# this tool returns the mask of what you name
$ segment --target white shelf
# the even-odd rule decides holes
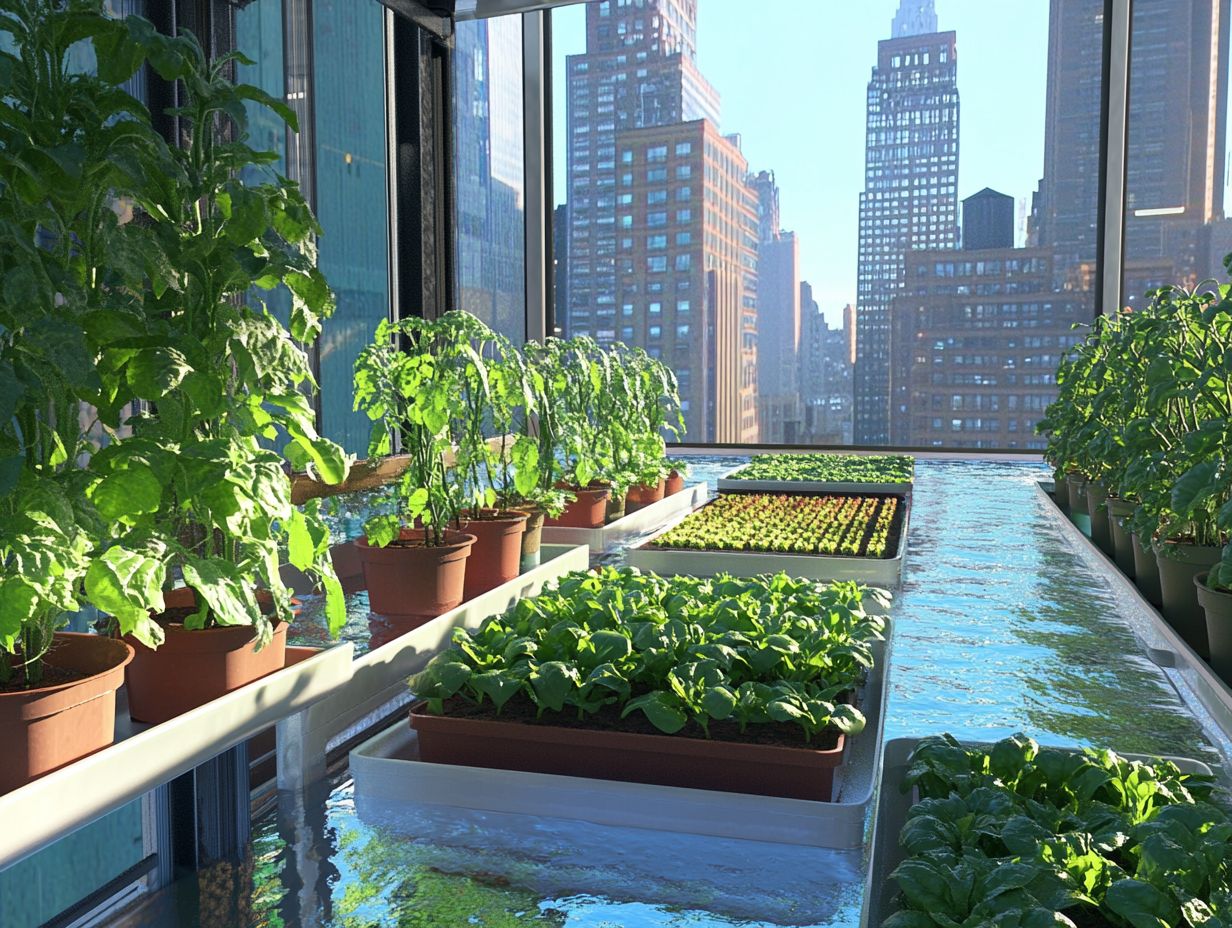
[[[602,554],[614,548],[630,545],[638,539],[658,529],[670,521],[697,508],[707,500],[709,493],[706,484],[696,484],[600,528],[592,529],[545,525],[543,529],[543,540],[555,544],[586,545],[592,553]]]

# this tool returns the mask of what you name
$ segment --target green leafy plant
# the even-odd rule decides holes
[[[114,618],[119,631],[156,646],[162,631],[149,614],[163,610],[162,588],[181,579],[198,591],[200,608],[185,625],[252,625],[261,644],[269,638],[272,620],[291,616],[290,599],[277,574],[282,551],[325,583],[331,622],[343,620],[341,594],[329,562],[324,525],[312,510],[294,511],[281,457],[267,447],[285,436],[291,457],[332,483],[344,478],[347,462],[339,447],[315,435],[309,392],[314,386],[301,344],[312,341],[333,302],[315,264],[315,223],[293,184],[276,177],[265,185],[245,187],[237,179],[246,168],[275,159],[247,146],[247,105],[266,106],[293,120],[288,108],[252,87],[231,84],[224,75],[234,58],[210,64],[192,37],[161,37],[145,19],[107,17],[99,0],[0,0],[0,30],[8,34],[12,51],[0,52],[5,98],[0,108],[0,326],[0,646],[0,677],[10,675],[15,655],[32,683],[64,613],[89,602]],[[184,148],[171,148],[151,126],[149,113],[120,86],[147,60],[163,78],[179,83]],[[245,300],[252,287],[286,286],[294,296],[290,330]],[[79,41],[94,45],[96,74],[71,69],[69,52]],[[270,591],[274,611],[263,615],[252,591],[257,584]]]
[[[840,698],[857,687],[872,664],[871,643],[881,637],[885,621],[864,611],[865,590],[850,582],[824,586],[779,575],[752,579],[679,577],[667,579],[629,569],[604,568],[596,572],[567,575],[553,589],[518,603],[506,614],[489,618],[477,631],[455,630],[453,644],[409,683],[435,714],[447,713],[454,701],[487,706],[497,714],[521,707],[548,721],[563,712],[610,727],[639,711],[661,732],[713,735],[713,724],[731,722],[741,735],[751,725],[782,723],[796,727],[806,742],[825,730],[856,734],[864,727],[863,715]]]
[[[909,456],[889,455],[809,454],[763,454],[754,456],[750,463],[729,475],[732,480],[867,483],[912,483],[914,474],[914,458]]]
[[[889,536],[899,510],[899,501],[896,497],[804,496],[761,494],[722,494],[717,498],[653,540],[652,547],[683,549],[764,552],[879,557],[888,557]]]
[[[956,925],[1071,926],[1105,924],[1125,928],[1224,925],[1232,904],[1232,819],[1210,803],[1211,778],[1184,774],[1168,761],[1147,764],[1126,760],[1109,751],[1042,749],[1033,740],[1018,734],[987,749],[966,749],[950,736],[922,739],[911,757],[904,788],[919,791],[899,840],[908,857],[891,875],[900,890],[901,909],[882,923],[888,928],[952,928]]]

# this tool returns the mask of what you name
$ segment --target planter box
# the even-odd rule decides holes
[[[744,491],[750,492],[793,493],[841,493],[867,495],[874,494],[892,494],[910,497],[913,489],[913,483],[889,482],[841,482],[762,480],[742,480],[730,475],[717,480],[718,492]],[[739,474],[739,468],[731,474]]]
[[[842,764],[848,739],[840,734],[834,747],[824,750],[710,740],[704,738],[618,732],[490,720],[463,719],[425,714],[422,703],[411,707],[411,725],[417,733],[421,760],[439,765],[489,768],[599,779],[607,777],[628,782],[755,794],[827,802],[833,798],[833,770]]]
[[[909,529],[910,497],[902,497],[899,538],[892,558],[872,558],[831,555],[743,551],[718,551],[657,548],[652,544],[655,539],[675,526],[686,514],[627,552],[626,559],[630,566],[664,575],[712,576],[723,573],[747,577],[782,571],[792,576],[821,581],[856,581],[893,590],[900,585]]]
[[[899,836],[915,799],[914,792],[904,793],[901,788],[907,769],[907,761],[920,739],[902,738],[888,741],[884,749],[881,785],[874,813],[874,829],[861,923],[862,928],[880,928],[884,921],[897,911],[897,884],[888,877],[905,858],[905,852],[899,843]],[[1211,769],[1200,761],[1166,756],[1184,772],[1210,775]],[[1125,758],[1133,760],[1149,760],[1153,758],[1132,754],[1122,754]],[[968,747],[988,747],[992,745],[967,744]]]
[[[256,735],[287,716],[299,712],[341,686],[351,676],[353,645],[344,644],[324,650],[288,647],[285,668],[159,725],[149,726],[130,721],[123,689],[117,704],[116,743],[0,797],[0,820],[7,826],[0,830],[0,869],[133,800]]]
[[[586,545],[592,553],[600,554],[617,547],[626,546],[663,526],[670,521],[699,507],[709,497],[706,484],[696,484],[680,492],[629,514],[605,526],[593,529],[548,525],[543,528],[544,543],[563,545]]]
[[[882,747],[883,709],[892,627],[886,626],[887,640],[873,644],[874,667],[857,694],[857,703],[867,718],[866,730],[848,740],[844,765],[834,770],[833,801],[826,802],[762,796],[726,791],[645,784],[590,777],[427,763],[420,759],[418,734],[403,720],[353,750],[350,758],[360,816],[388,821],[387,815],[421,803],[430,806],[577,820],[598,824],[839,849],[860,848],[865,842],[865,815],[873,795]]]

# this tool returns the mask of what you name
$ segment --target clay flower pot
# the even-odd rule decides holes
[[[612,493],[608,499],[605,512],[605,524],[610,524],[624,517],[627,511],[627,494],[620,494]]]
[[[110,745],[114,737],[116,692],[124,681],[124,669],[133,658],[133,649],[122,641],[90,634],[56,633],[52,650],[45,659],[45,665],[86,675],[82,678],[26,690],[0,693],[0,795],[43,775]]]
[[[1086,492],[1087,480],[1086,476],[1075,472],[1071,472],[1066,475],[1066,486],[1068,494],[1069,507],[1071,514],[1086,514]]]
[[[1161,611],[1168,622],[1203,660],[1210,660],[1210,649],[1207,635],[1206,614],[1199,600],[1194,581],[1198,574],[1204,573],[1221,560],[1222,548],[1215,546],[1201,546],[1171,541],[1155,544],[1158,563],[1162,603]]]
[[[1096,481],[1088,481],[1086,488],[1086,508],[1090,519],[1091,529],[1091,539],[1101,550],[1110,555],[1114,554],[1113,544],[1109,521],[1109,516],[1106,504],[1108,493],[1106,485]]]
[[[1195,590],[1199,601],[1204,610],[1210,651],[1209,664],[1218,676],[1226,682],[1232,681],[1232,593],[1214,589],[1207,585],[1207,571],[1196,575],[1194,579]]]
[[[684,491],[686,484],[684,475],[673,468],[668,475],[665,481],[665,496],[671,496],[677,493]]]
[[[464,600],[469,600],[517,577],[520,573],[522,542],[529,517],[528,513],[514,510],[504,511],[486,509],[481,511],[482,518],[462,522],[459,530],[476,538],[466,565],[464,588]]]
[[[661,500],[665,497],[666,487],[666,479],[660,478],[654,486],[642,485],[637,485],[630,488],[626,498],[626,512],[634,512]]]
[[[1114,559],[1119,569],[1130,578],[1135,577],[1134,554],[1131,534],[1124,521],[1132,515],[1136,508],[1136,504],[1130,501],[1109,495],[1106,502],[1109,527],[1111,533]]]
[[[542,532],[546,517],[546,512],[536,507],[525,507],[523,511],[528,512],[528,519],[522,539],[520,559],[520,570],[524,572],[540,565],[541,558]]]
[[[601,528],[605,523],[608,502],[611,495],[610,489],[606,487],[569,488],[577,497],[556,518],[548,517],[544,524],[551,526],[589,528]]]
[[[1158,561],[1154,551],[1149,542],[1144,544],[1137,532],[1131,532],[1131,543],[1133,551],[1135,584],[1148,602],[1157,607],[1162,604]]]
[[[286,662],[287,622],[276,622],[271,643],[257,651],[255,631],[251,626],[229,626],[190,630],[178,622],[161,623],[166,639],[156,651],[130,637],[125,639],[136,653],[125,674],[130,715],[134,720],[150,723],[164,722],[283,668]],[[167,609],[196,606],[196,591],[182,587],[163,593]],[[268,602],[269,594],[259,595],[258,599]]]
[[[476,539],[474,535],[457,532],[446,532],[444,545],[437,547],[424,546],[422,530],[402,529],[401,542],[382,548],[370,546],[365,535],[355,542],[362,564],[372,612],[384,615],[415,617],[422,623],[453,609],[463,601],[468,559]]]

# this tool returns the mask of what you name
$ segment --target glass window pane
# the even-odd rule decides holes
[[[1133,6],[1128,134],[1127,189],[1123,294],[1125,305],[1142,306],[1147,291],[1165,284],[1179,284],[1192,288],[1207,277],[1228,282],[1222,259],[1232,251],[1232,224],[1225,207],[1227,132],[1229,23],[1226,4],[1213,0],[1136,0]]]
[[[457,23],[454,63],[454,110],[457,244],[457,304],[520,344],[526,334],[525,267],[525,182],[523,122],[522,29],[520,15]]]
[[[370,341],[379,322],[390,314],[389,240],[384,43],[384,14],[380,5],[349,0],[315,0],[314,11],[316,211],[324,232],[319,244],[319,265],[337,295],[337,310],[325,324],[319,341],[322,432],[359,455],[366,452],[370,427],[366,416],[352,411],[353,364],[360,350]]]
[[[747,15],[735,4],[646,0],[611,6],[602,23],[595,4],[553,9],[554,193],[566,230],[556,236],[556,323],[564,334],[596,334],[604,301],[665,286],[692,297],[663,311],[663,333],[692,335],[666,348],[675,366],[708,371],[686,387],[688,439],[699,442],[911,445],[986,448],[1035,445],[1034,425],[1055,390],[1051,365],[1073,338],[1072,324],[1093,318],[1103,26],[1101,0],[1015,0],[994,4],[899,0],[884,6],[767,0],[759,8],[769,22],[792,24],[768,41],[749,41]],[[943,420],[931,410],[949,407],[956,393],[962,409],[1001,412]],[[639,345],[648,337],[645,304],[637,304],[630,326]],[[620,154],[620,169],[594,157],[604,147]],[[599,196],[610,187],[632,195],[616,204]],[[843,36],[817,55],[817,34]],[[653,233],[670,218],[667,249]]]

